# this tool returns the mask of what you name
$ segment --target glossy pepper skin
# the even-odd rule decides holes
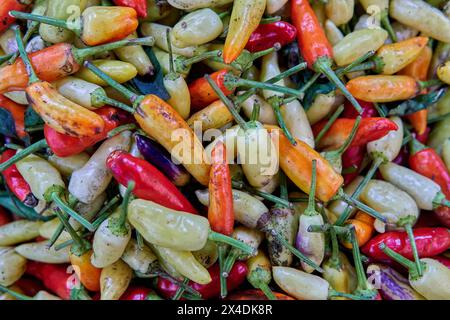
[[[106,139],[108,132],[121,125],[126,124],[131,122],[131,116],[124,111],[111,107],[104,107],[93,111],[103,119],[104,123],[104,129],[99,133],[93,136],[78,138],[58,132],[46,124],[44,127],[44,135],[48,145],[55,155],[62,157],[66,157],[77,154],[83,151],[87,148],[102,140]]]
[[[288,44],[293,42],[295,39],[297,30],[294,26],[286,22],[282,21],[279,21],[271,23],[265,24],[260,24],[256,29],[251,35],[249,39],[245,48],[246,49],[251,52],[256,52],[268,49],[278,44],[282,47]]]
[[[18,170],[15,164],[3,171],[3,176],[8,187],[10,191],[12,191],[17,198],[26,205],[30,207],[35,207],[38,203],[38,201],[32,192],[29,184],[25,180]],[[1,156],[1,161],[2,163],[6,161],[16,154],[16,150],[7,149]]]
[[[0,207],[0,226],[6,225],[7,224],[11,221],[11,217],[10,216],[3,207]]]
[[[200,293],[203,299],[211,299],[220,297],[220,268],[217,263],[208,269],[212,280],[210,283],[203,285],[198,284],[191,281],[189,284],[192,288]],[[234,265],[227,278],[227,286],[228,292],[230,292],[241,285],[245,281],[248,270],[246,263],[238,261]],[[158,278],[157,289],[162,296],[166,298],[170,298],[174,296],[179,287],[177,285],[166,279]]]
[[[120,300],[130,300],[134,301],[151,300],[163,300],[151,289],[146,287],[133,285],[135,286],[130,286],[120,298]]]
[[[14,120],[14,122],[16,133],[19,138],[24,138],[28,136],[27,132],[25,130],[25,123],[24,125],[26,107],[18,104],[4,96],[0,94],[0,108],[4,109],[10,112],[11,115]]]
[[[398,126],[389,119],[376,117],[372,118],[363,118],[361,121],[355,136],[350,145],[350,147],[354,147],[363,146],[372,141],[380,139],[393,130],[397,130]],[[343,145],[349,136],[356,120],[352,119],[346,119],[342,118],[336,120],[320,141],[319,148],[331,148],[336,149]],[[325,125],[327,121],[323,121],[313,126],[314,135],[317,135]]]
[[[28,5],[32,3],[32,0],[3,0],[0,4],[0,33],[4,32],[16,19],[13,17],[9,15],[9,12],[13,10],[20,11],[25,11],[28,7]]]
[[[107,167],[112,173],[115,179],[121,184],[125,186],[131,181],[134,181],[136,185],[132,193],[139,198],[152,201],[171,209],[187,212],[195,214],[197,212],[189,202],[173,184],[157,169],[152,165],[144,160],[133,156],[123,151],[115,151],[109,155],[106,161]]]
[[[147,11],[147,0],[113,0],[114,4],[118,6],[123,6],[130,7],[136,10],[138,17],[142,18],[146,18],[148,14]]]
[[[191,109],[195,112],[209,105],[215,101],[220,99],[204,77],[195,80],[188,85],[189,90],[191,99]],[[233,91],[228,89],[227,88],[224,83],[224,78],[228,71],[227,69],[223,69],[215,72],[210,75],[211,78],[224,93],[225,95],[229,95],[233,93]]]
[[[409,160],[409,165],[411,169],[426,177],[431,179],[441,187],[441,192],[445,195],[447,199],[450,198],[450,174],[444,162],[434,149],[421,144],[417,140],[413,140]],[[450,208],[442,206],[434,211],[439,219],[446,227],[450,227]]]
[[[407,233],[400,231],[390,231],[376,236],[369,241],[366,245],[362,247],[362,252],[368,256],[382,262],[388,262],[393,261],[379,249],[379,245],[384,242],[386,246],[405,257],[409,259],[414,259],[413,254]],[[420,258],[428,257],[432,257],[440,254],[450,248],[450,234],[446,228],[415,228],[413,231],[418,253]]]

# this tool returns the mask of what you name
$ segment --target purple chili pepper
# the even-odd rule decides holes
[[[376,289],[378,289],[384,300],[425,300],[425,298],[415,291],[410,285],[408,279],[403,276],[392,268],[382,264],[372,264],[368,266],[367,271],[368,279]]]
[[[182,165],[178,165],[173,162],[169,153],[156,143],[150,139],[142,135],[136,135],[136,140],[139,151],[144,158],[167,176],[176,186],[180,187],[184,186],[188,183],[190,179],[190,175]]]

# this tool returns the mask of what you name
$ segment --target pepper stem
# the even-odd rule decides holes
[[[310,190],[309,194],[308,205],[304,212],[305,215],[312,216],[317,215],[318,213],[315,209],[315,195],[316,191],[317,171],[317,160],[315,159],[313,160],[312,161],[312,166],[311,181]]]
[[[419,152],[425,149],[427,149],[427,146],[426,146],[413,137],[412,138],[409,143],[410,151],[411,155],[414,155]]]
[[[114,80],[109,76],[92,63],[88,61],[84,61],[84,66],[94,73],[96,75],[103,80],[109,85],[118,91],[133,103],[137,102],[140,96],[139,96],[119,83]]]
[[[227,282],[228,272],[225,271],[226,266],[225,263],[226,262],[225,257],[226,249],[226,245],[222,244],[218,244],[218,254],[220,273],[220,290],[222,299],[226,297],[228,293],[227,290]]]
[[[292,208],[292,204],[289,201],[276,196],[269,193],[258,190],[257,190],[246,185],[242,182],[238,181],[232,181],[232,187],[236,189],[243,190],[247,191],[247,192],[261,197],[268,201],[270,201],[284,208]]]
[[[392,41],[393,42],[397,42],[398,40],[396,33],[393,29],[390,23],[388,15],[387,10],[383,10],[385,11],[382,13],[380,21],[383,27],[388,33]]]
[[[268,299],[269,300],[273,300],[271,301],[277,300],[276,296],[274,294],[267,284],[263,282],[261,282],[257,284],[257,288],[259,289],[265,294]]]
[[[207,59],[218,57],[222,54],[222,50],[215,50],[211,51],[207,51],[190,58],[186,58],[181,56],[176,58],[176,69],[177,72],[188,72],[187,68],[193,64],[200,62]],[[174,72],[175,70],[175,69],[171,69],[173,68],[173,63],[171,63],[170,68],[170,73]],[[168,44],[169,52],[169,57],[170,57],[171,49],[171,45],[169,46]],[[174,57],[170,58],[169,59],[174,59],[172,58]]]
[[[15,54],[13,53],[10,54],[2,56],[0,56],[0,64],[2,64],[7,61],[11,59]]]
[[[402,265],[406,268],[410,270],[409,271],[413,276],[413,277],[418,275],[418,272],[416,264],[388,247],[387,247],[385,243],[384,242],[380,244],[379,244],[378,248],[383,251],[384,255],[385,254],[395,261]]]
[[[129,181],[127,187],[127,188],[124,194],[123,199],[121,206],[121,213],[118,221],[118,228],[125,229],[126,233],[128,230],[126,227],[127,216],[128,212],[128,207],[130,200],[131,194],[135,186],[135,182],[133,181]]]
[[[224,265],[223,271],[220,272],[226,274],[227,277],[233,266],[235,262],[241,253],[239,249],[233,248],[231,248],[225,260]]]
[[[97,215],[97,219],[92,223],[92,225],[96,230],[102,222],[107,219],[110,214],[111,214],[110,209],[116,205],[119,201],[121,196],[117,195],[108,202],[100,211]]]
[[[220,99],[225,105],[241,128],[245,130],[249,129],[249,125],[246,122],[240,115],[236,109],[232,101],[227,98],[223,92],[211,78],[209,75],[205,75],[205,77],[208,82]]]
[[[258,121],[260,113],[260,108],[261,108],[259,103],[255,100],[253,106],[250,122],[254,122]]]
[[[162,278],[170,281],[181,288],[185,289],[184,290],[197,297],[201,297],[201,294],[196,290],[189,286],[188,283],[182,282],[176,279],[171,276],[160,270],[156,270],[153,274]],[[183,279],[186,280],[187,278]]]
[[[325,125],[322,129],[318,134],[315,139],[315,144],[317,145],[323,137],[328,131],[332,125],[337,119],[344,110],[344,106],[342,105],[340,105],[329,119]]]
[[[9,294],[15,298],[19,299],[20,300],[32,300],[34,299],[30,297],[17,292],[10,289],[5,286],[1,285],[0,286],[0,291],[5,293]]]
[[[360,252],[356,236],[356,232],[354,227],[352,225],[351,232],[351,238],[352,248],[353,258],[357,276],[357,286],[354,292],[361,292],[369,290],[367,283],[367,279],[365,275],[362,263],[361,258]]]
[[[129,130],[133,130],[137,129],[137,128],[136,124],[132,123],[128,124],[126,124],[118,127],[112,130],[107,134],[108,138],[110,138],[124,131]]]
[[[27,53],[26,52],[23,41],[20,29],[18,26],[14,28],[15,33],[15,37],[17,44],[19,53],[25,65],[27,74],[28,74],[29,80],[29,84],[31,84],[40,81],[36,74],[34,69],[33,68],[30,60]]]
[[[227,244],[240,250],[247,254],[251,255],[254,254],[254,249],[250,246],[238,240],[222,234],[212,231],[210,231],[209,234],[208,238],[213,241],[216,242],[220,242],[226,244]]]
[[[92,232],[92,231],[96,231],[94,227],[91,223],[78,213],[72,209],[59,197],[59,193],[55,192],[51,193],[51,200],[56,203],[57,206],[66,213],[77,221],[87,229]]]
[[[185,290],[185,287],[180,285],[175,294],[172,298],[172,300],[179,300],[183,294]],[[183,285],[187,286],[188,282],[189,284],[189,280],[188,278],[184,278],[183,283]]]
[[[427,88],[435,86],[443,85],[444,84],[441,80],[437,79],[431,79],[433,80],[423,81],[417,81],[419,88],[420,91]]]
[[[341,266],[341,262],[339,256],[339,246],[335,229],[333,228],[330,229],[330,234],[332,251],[330,259],[330,263],[331,262],[333,266],[339,267]]]
[[[172,44],[170,38],[170,30],[168,27],[166,30],[166,39],[169,52],[169,66],[170,70],[169,75],[172,75],[176,74],[175,72],[173,58],[173,53]]]
[[[302,261],[317,271],[321,273],[325,272],[322,268],[303,254],[293,246],[282,236],[275,230],[271,228],[270,232],[273,237],[284,246],[289,249],[292,253]]]
[[[1,164],[0,165],[0,172],[4,171],[17,162],[23,159],[29,155],[41,149],[48,147],[47,140],[43,139],[39,141],[20,151],[16,152],[16,154],[12,157],[6,161]]]
[[[345,74],[351,72],[355,71],[359,71],[360,70],[355,70],[352,68],[357,68],[360,66],[364,66],[363,62],[374,55],[376,51],[372,50],[365,54],[360,57],[356,59],[348,65],[342,68],[337,69],[336,72],[337,76],[340,77]],[[366,70],[371,69],[376,65],[372,62],[367,62],[367,68],[363,68],[362,70]]]
[[[422,265],[421,264],[416,243],[413,232],[412,225],[408,223],[403,226],[408,236],[413,254],[413,255],[415,262],[418,275],[421,276],[423,275]]]
[[[80,64],[84,62],[86,58],[108,51],[114,50],[122,47],[139,45],[144,46],[153,46],[155,41],[153,37],[150,36],[148,37],[130,39],[126,39],[102,45],[85,48],[81,49],[73,48],[72,51],[75,60]]]
[[[275,95],[269,98],[268,101],[272,107],[274,111],[277,121],[284,134],[291,144],[295,146],[297,143],[295,139],[290,132],[283,118],[281,113],[280,106],[282,102],[279,97]]]
[[[68,220],[62,215],[58,207],[55,211],[55,213],[66,230],[70,235],[73,241],[74,241],[72,246],[70,250],[71,252],[72,253],[79,257],[86,253],[91,247],[90,243],[86,240],[81,238],[78,234],[73,228],[70,224]]]
[[[385,223],[387,222],[386,218],[383,216],[377,211],[357,200],[350,196],[346,195],[342,189],[339,190],[339,195],[340,199],[357,208],[360,210],[365,212],[376,219],[377,219]]]
[[[280,198],[288,202],[289,201],[287,183],[287,179],[285,174],[283,174],[285,173],[281,171],[279,172],[280,190]],[[286,207],[285,205],[284,208],[290,208],[290,206]]]
[[[351,197],[353,200],[358,201],[355,199],[357,199],[364,189],[367,184],[373,176],[378,168],[384,161],[381,157],[376,157],[371,166],[369,170],[364,178],[357,187],[353,193]],[[344,224],[345,222],[349,217],[353,209],[349,206],[347,206],[343,213],[334,224],[340,226]],[[342,194],[348,197],[343,191]],[[382,220],[381,218],[380,220],[385,221],[384,216]],[[366,211],[366,212],[370,214],[370,213]]]
[[[32,14],[22,12],[18,11],[10,11],[9,14],[17,19],[36,21],[42,23],[62,28],[69,30],[73,32],[78,36],[81,36],[81,27],[77,28],[71,28],[65,20],[52,18],[50,17]]]
[[[363,109],[355,98],[351,94],[342,82],[337,76],[331,68],[331,63],[329,58],[319,58],[314,64],[314,68],[321,72],[332,82],[340,89],[343,94],[351,103],[358,112],[358,113],[362,113]]]
[[[349,136],[344,143],[340,148],[336,150],[339,155],[342,155],[348,148],[352,142],[355,137],[361,121],[362,117],[359,115],[356,119]]]
[[[105,104],[119,108],[130,113],[134,113],[135,110],[127,105],[121,102],[114,99],[108,97],[105,92],[103,88],[98,88],[91,93],[91,101],[92,105],[99,106],[104,106]]]
[[[353,300],[370,300],[370,298],[363,296],[339,292],[331,288],[329,288],[328,298],[335,297],[342,297],[347,298]]]

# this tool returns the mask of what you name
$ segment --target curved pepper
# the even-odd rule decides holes
[[[292,25],[286,22],[282,21],[279,21],[271,23],[265,24],[260,24],[256,29],[251,35],[245,47],[248,51],[253,52],[257,52],[268,49],[278,44],[282,47],[294,41],[296,36],[296,28]]]

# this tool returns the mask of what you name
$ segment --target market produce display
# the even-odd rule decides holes
[[[450,300],[450,2],[445,0],[114,0],[0,0],[0,208],[0,300]]]

